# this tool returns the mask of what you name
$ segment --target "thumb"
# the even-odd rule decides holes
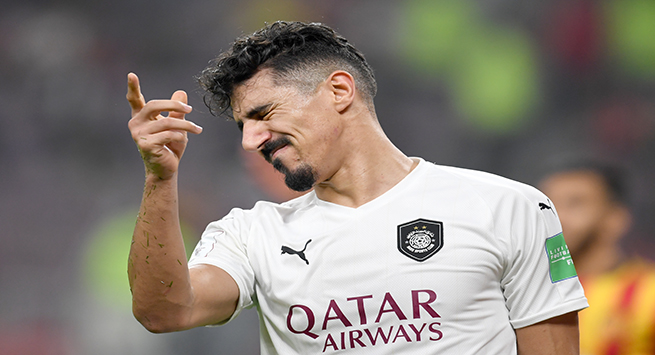
[[[185,104],[189,103],[188,102],[188,97],[186,92],[182,90],[178,90],[173,93],[171,97],[171,100],[179,101]],[[180,119],[184,119],[184,113],[174,112],[169,112],[169,117],[177,118]]]

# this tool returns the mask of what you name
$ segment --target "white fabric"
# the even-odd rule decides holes
[[[236,281],[241,293],[235,318],[243,307],[258,306],[261,322],[261,346],[263,354],[313,354],[342,352],[362,354],[516,354],[515,328],[521,328],[558,315],[588,307],[577,277],[553,283],[550,279],[544,240],[562,232],[554,209],[540,208],[538,203],[550,204],[545,196],[532,187],[487,173],[436,165],[420,160],[419,165],[402,181],[377,199],[355,209],[319,200],[313,192],[284,204],[258,203],[250,210],[233,209],[225,218],[209,225],[190,260],[190,265],[209,264],[225,269]],[[443,223],[443,247],[426,261],[415,261],[398,250],[398,226],[420,218]],[[304,253],[309,265],[296,254],[282,252],[282,246],[301,252],[310,238]]]

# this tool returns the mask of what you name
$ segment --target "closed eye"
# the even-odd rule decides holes
[[[254,108],[249,111],[248,112],[243,120],[237,120],[237,124],[241,132],[243,132],[244,124],[244,120],[248,119],[259,120],[268,120],[272,111],[272,104],[265,104],[267,105],[262,105]]]
[[[272,116],[272,110],[271,110],[267,112],[261,116],[262,121],[263,120],[267,120],[271,118],[270,117]]]
[[[248,118],[257,119],[261,119],[271,111],[272,104],[265,104],[267,105],[262,105],[254,108],[247,113],[245,117]]]

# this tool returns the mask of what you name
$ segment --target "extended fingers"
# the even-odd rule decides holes
[[[128,125],[133,134],[133,138],[136,140],[141,137],[154,134],[165,131],[176,131],[189,132],[194,134],[198,134],[202,132],[202,127],[201,127],[190,121],[189,121],[166,117],[162,117],[159,119],[145,122],[133,119],[129,123]]]
[[[146,104],[145,99],[141,92],[139,82],[137,75],[133,73],[129,73],[127,78],[128,82],[128,88],[126,98],[131,107],[133,116],[141,110]]]
[[[133,116],[133,119],[146,121],[155,120],[162,118],[160,115],[162,112],[177,113],[178,117],[173,118],[183,118],[185,114],[192,112],[192,107],[182,102],[175,100],[152,100],[147,102],[140,111]]]
[[[168,130],[178,130],[185,131],[191,133],[198,134],[202,132],[202,127],[201,127],[190,121],[176,119],[174,118],[165,117],[151,123],[150,128],[153,132]]]
[[[187,93],[181,90],[176,91],[172,96],[170,100],[152,100],[147,103],[141,91],[138,76],[133,73],[128,73],[128,89],[126,97],[132,109],[133,116],[148,106],[150,112],[149,112],[148,116],[155,117],[162,111],[169,111],[184,114],[191,112],[192,108],[187,103]]]
[[[178,101],[184,104],[188,104],[188,98],[186,92],[182,90],[177,90],[179,91],[174,92],[172,96],[171,95],[171,100],[176,101]],[[188,112],[183,113],[175,111],[171,111],[173,112],[170,112],[169,117],[171,117],[179,119],[184,119],[184,114]]]

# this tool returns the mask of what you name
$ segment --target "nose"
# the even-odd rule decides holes
[[[271,139],[271,132],[267,129],[265,121],[248,119],[243,121],[242,142],[242,146],[244,150],[252,152],[260,150],[267,141]]]

